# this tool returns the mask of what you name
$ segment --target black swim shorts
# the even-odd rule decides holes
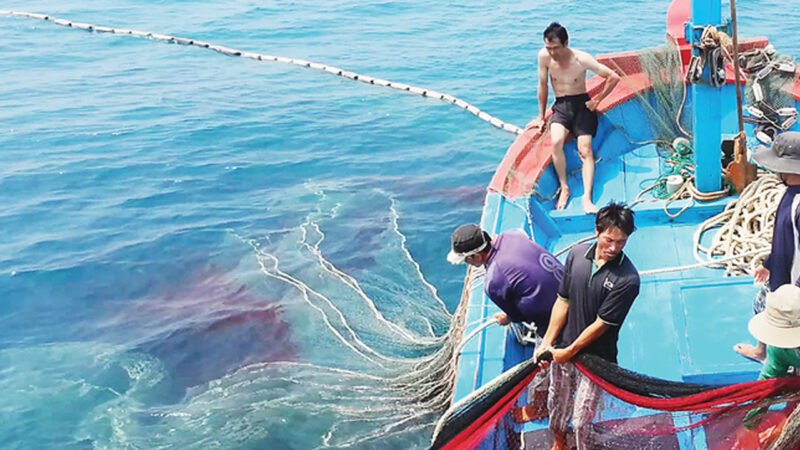
[[[550,123],[558,123],[564,126],[575,137],[586,135],[595,136],[597,130],[598,122],[597,113],[588,109],[585,104],[591,99],[587,93],[582,94],[557,97],[552,109],[553,113]]]

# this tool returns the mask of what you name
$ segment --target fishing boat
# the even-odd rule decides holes
[[[618,366],[640,374],[688,386],[729,386],[756,380],[760,366],[732,351],[733,344],[751,341],[746,326],[753,313],[751,302],[758,289],[750,275],[731,276],[712,264],[698,263],[698,246],[706,245],[709,236],[697,237],[704,221],[723,213],[728,205],[738,199],[722,170],[729,163],[738,129],[736,73],[731,65],[709,59],[704,80],[700,79],[695,59],[702,58],[704,33],[709,25],[731,36],[731,20],[723,20],[720,1],[674,0],[669,7],[666,20],[667,47],[673,47],[680,66],[677,116],[663,118],[655,75],[642,64],[641,53],[632,52],[601,55],[598,60],[619,72],[623,79],[601,104],[599,128],[592,145],[596,159],[595,200],[599,206],[614,200],[634,205],[637,226],[624,251],[642,273],[641,291],[620,332]],[[579,201],[572,200],[564,211],[553,208],[558,183],[551,161],[550,139],[537,128],[523,132],[507,151],[488,188],[480,226],[494,235],[510,230],[523,230],[535,241],[556,254],[593,234],[594,216],[585,214]],[[462,408],[484,387],[505,376],[505,384],[525,384],[508,372],[531,358],[532,346],[510,328],[487,325],[498,309],[484,294],[480,276],[469,271],[465,288],[466,314],[453,402]],[[674,431],[669,438],[648,440],[650,448],[731,448],[732,444],[721,434],[724,427],[692,426],[702,414],[665,414],[644,408],[624,412],[607,404],[597,423],[611,423],[622,418],[645,418],[644,422],[630,422],[637,427],[666,420]],[[644,199],[643,191],[659,183],[672,194],[676,188],[663,184],[669,168],[659,137],[653,131],[654,111],[680,135],[683,125],[690,121],[694,132],[674,144],[694,147],[692,177],[682,177],[701,195],[691,198]],[[500,413],[498,408],[461,425],[461,429],[472,427],[473,439],[462,439],[459,448],[515,448],[518,443],[507,434],[519,435],[522,448],[549,448],[551,444],[546,420],[509,425],[507,418],[479,424]],[[762,98],[752,99],[752,83],[765,77],[750,73],[745,106],[745,131],[750,152],[770,140],[759,120],[760,109],[751,107]],[[566,146],[570,187],[575,199],[581,195],[579,160],[574,140]],[[776,67],[790,83],[782,88],[794,111],[800,98],[800,83],[794,66]],[[767,38],[739,39],[737,52],[746,55],[774,53]],[[524,389],[493,396],[492,404],[510,397],[515,404],[525,404]],[[625,448],[622,427],[615,438],[598,448]],[[596,76],[586,83],[590,95],[598,93],[604,80]],[[788,119],[776,132],[799,129]]]

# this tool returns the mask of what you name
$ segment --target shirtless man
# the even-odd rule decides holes
[[[543,33],[545,47],[538,52],[538,96],[539,116],[529,123],[526,129],[541,127],[545,116],[548,97],[548,76],[549,74],[556,100],[552,108],[553,112],[550,129],[552,143],[553,161],[560,185],[560,192],[555,208],[560,210],[566,207],[570,194],[567,182],[566,159],[563,148],[571,134],[577,138],[577,147],[581,159],[584,190],[583,201],[583,208],[587,214],[597,213],[597,209],[592,200],[592,192],[594,173],[594,158],[591,144],[597,128],[597,115],[596,110],[600,102],[612,91],[621,78],[608,67],[600,63],[588,53],[568,47],[568,38],[567,29],[553,21]],[[602,92],[593,98],[588,97],[586,85],[586,70],[588,70],[604,78],[605,82]]]

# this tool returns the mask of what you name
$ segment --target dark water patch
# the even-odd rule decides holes
[[[176,399],[182,396],[186,389],[220,378],[250,364],[273,361],[290,361],[296,357],[297,347],[291,340],[290,325],[281,318],[280,307],[274,306],[263,309],[225,314],[220,317],[208,320],[203,323],[180,329],[137,346],[135,351],[144,352],[156,357],[162,362],[172,378],[172,392]]]
[[[260,295],[244,284],[235,282],[227,271],[211,266],[198,266],[187,274],[173,278],[172,282],[123,307],[115,314],[103,321],[100,331],[106,335],[113,331],[120,336],[126,336],[138,343],[130,349],[134,354],[143,353],[157,358],[167,375],[157,390],[158,395],[150,400],[169,403],[181,399],[187,389],[218,379],[250,364],[274,361],[290,361],[296,358],[299,347],[293,342],[290,325],[282,316],[282,306]]]

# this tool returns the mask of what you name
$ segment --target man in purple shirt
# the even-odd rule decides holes
[[[529,239],[527,235],[520,231],[513,231],[502,233],[492,240],[488,233],[475,224],[466,224],[456,229],[452,236],[452,248],[447,260],[454,264],[466,263],[475,267],[485,267],[484,288],[485,294],[503,311],[494,316],[502,326],[512,322],[533,322],[536,326],[538,335],[543,336],[549,323],[551,310],[556,298],[560,281],[563,275],[563,265],[545,249]]]
[[[466,263],[475,267],[485,267],[484,292],[503,312],[494,315],[499,324],[506,325],[510,322],[523,322],[534,323],[538,337],[544,336],[548,326],[552,309],[564,271],[562,263],[522,232],[512,231],[499,234],[494,240],[477,225],[467,224],[456,229],[452,236],[452,248],[447,259],[454,264]],[[520,423],[538,419],[547,415],[546,402],[549,382],[548,371],[540,371],[540,375],[533,380],[529,388],[527,406],[512,408],[512,415],[515,421]]]
[[[758,314],[764,311],[764,300],[767,292],[773,292],[780,286],[787,284],[800,285],[800,222],[800,132],[785,132],[777,137],[769,150],[757,153],[753,157],[759,164],[776,173],[787,186],[786,190],[778,206],[773,233],[770,254],[756,270],[754,274],[754,282],[765,285],[754,301],[754,313]],[[744,344],[735,344],[734,350],[745,357],[763,362],[766,355],[766,346],[760,342],[755,346]]]

